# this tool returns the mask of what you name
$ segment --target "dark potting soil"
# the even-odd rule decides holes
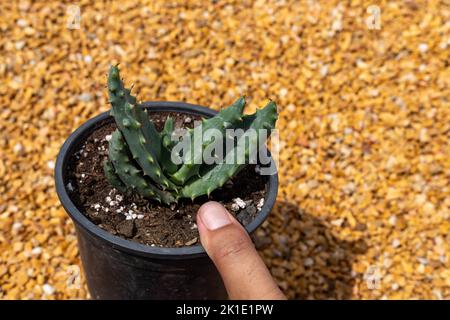
[[[111,186],[104,176],[102,164],[108,153],[108,145],[107,138],[116,128],[115,122],[105,121],[100,127],[89,136],[81,147],[73,156],[68,168],[68,181],[67,188],[72,199],[80,211],[96,225],[113,234],[129,240],[152,246],[177,247],[195,245],[200,241],[197,227],[195,223],[197,211],[203,203],[212,200],[220,202],[245,225],[251,222],[257,214],[264,200],[266,192],[265,187],[266,177],[256,173],[254,165],[248,165],[221,188],[212,192],[209,199],[205,196],[197,198],[193,201],[186,199],[180,200],[178,204],[170,207],[142,197],[136,194],[128,195],[122,194]],[[176,128],[188,127],[192,128],[195,120],[200,120],[201,117],[171,112],[150,113],[150,118],[155,124],[157,130],[161,130],[168,115],[174,118]]]

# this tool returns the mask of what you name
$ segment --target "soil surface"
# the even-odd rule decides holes
[[[250,223],[258,213],[265,197],[266,192],[265,188],[266,178],[256,173],[254,165],[249,165],[226,183],[223,187],[212,192],[209,199],[205,196],[197,198],[193,201],[186,199],[170,207],[162,205],[155,201],[144,198],[136,194],[132,195],[122,194],[111,186],[104,176],[102,165],[103,159],[108,155],[108,143],[107,138],[116,128],[115,122],[105,121],[99,128],[89,136],[74,155],[69,167],[68,181],[67,188],[72,199],[80,211],[94,223],[105,230],[113,234],[129,240],[152,246],[173,247],[191,246],[199,243],[199,235],[195,221],[197,211],[202,204],[209,200],[221,202],[230,212],[234,214],[243,225]],[[150,113],[150,117],[158,130],[161,130],[168,115],[174,118],[176,128],[193,127],[195,119],[200,121],[200,117],[172,112],[162,112],[160,113]]]

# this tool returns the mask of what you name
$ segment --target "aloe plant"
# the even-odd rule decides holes
[[[184,137],[188,142],[179,157],[182,163],[177,164],[172,155],[178,142],[172,139],[174,128],[173,119],[169,117],[166,121],[162,131],[158,132],[149,118],[146,110],[140,105],[132,94],[130,89],[125,88],[120,76],[118,66],[112,66],[109,71],[108,80],[109,101],[112,107],[110,114],[114,117],[117,127],[109,142],[108,158],[104,160],[103,166],[105,175],[111,185],[123,193],[136,192],[145,197],[154,199],[165,204],[175,203],[182,198],[194,199],[202,195],[208,195],[214,190],[221,186],[244,167],[245,163],[229,161],[224,161],[213,164],[207,164],[202,161],[203,151],[214,143],[213,139],[202,140],[208,130],[214,129],[225,137],[229,129],[242,129],[244,134],[237,138],[237,144],[231,152],[237,152],[238,146],[244,146],[245,159],[250,158],[250,151],[265,142],[267,136],[260,134],[263,129],[270,132],[274,127],[278,116],[275,102],[270,102],[263,108],[250,115],[243,115],[246,100],[242,97],[230,106],[221,110],[218,114],[211,118],[202,120],[201,129],[201,134],[195,134],[195,129],[188,130]],[[244,135],[249,130],[254,130],[257,135]],[[200,145],[200,150],[194,148]]]

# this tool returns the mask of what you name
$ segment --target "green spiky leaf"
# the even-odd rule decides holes
[[[109,159],[112,163],[116,174],[123,184],[134,190],[142,196],[156,199],[158,201],[168,204],[176,202],[175,198],[170,192],[161,190],[155,186],[147,179],[145,177],[140,169],[134,164],[125,142],[120,131],[116,129],[113,133],[110,141],[109,142]]]
[[[225,134],[225,130],[242,121],[242,115],[245,104],[245,99],[241,96],[237,101],[227,108],[222,109],[218,114],[211,118],[203,120],[202,125],[202,130],[201,134],[195,134],[195,130],[191,132],[190,138],[192,142],[184,158],[184,163],[181,167],[175,174],[171,175],[172,180],[181,185],[185,183],[191,177],[198,174],[202,161],[203,151],[205,147],[212,143],[211,141],[208,142],[202,141],[205,132],[210,129],[217,129],[223,134]],[[194,150],[195,146],[200,146],[200,150]]]
[[[181,196],[184,197],[193,199],[196,197],[207,194],[208,195],[214,190],[222,186],[226,181],[237,173],[241,169],[246,165],[233,162],[234,163],[226,163],[226,162],[213,166],[201,177],[190,181],[185,185],[181,191]],[[258,110],[256,114],[246,117],[246,124],[249,129],[255,130],[256,135],[243,135],[239,140],[237,144],[245,147],[245,152],[247,154],[251,145],[261,145],[261,130],[271,130],[274,128],[277,117],[277,111],[275,103],[271,102],[267,106],[260,110]],[[229,152],[236,152],[237,145],[234,150]],[[251,155],[247,155],[247,158]]]
[[[253,153],[265,143],[266,136],[260,134],[260,130],[265,129],[272,130],[278,117],[275,103],[271,102],[262,109],[251,115],[243,115],[245,101],[243,97],[211,118],[202,120],[202,126],[187,130],[187,148],[181,150],[176,141],[172,141],[172,134],[174,130],[174,122],[172,118],[168,117],[161,132],[157,131],[144,108],[137,103],[137,99],[131,94],[131,90],[124,87],[117,67],[111,67],[108,78],[108,85],[111,107],[111,114],[114,118],[118,128],[113,134],[109,144],[108,158],[103,164],[105,175],[109,182],[116,188],[122,192],[136,192],[145,197],[152,198],[167,204],[171,204],[182,198],[189,198],[194,199],[199,196],[207,194],[220,187],[229,179],[242,169],[254,155]],[[205,134],[211,129],[216,129],[221,136],[226,138],[225,143],[232,142],[237,142],[233,149],[225,158],[225,162],[213,164],[207,164],[203,162],[203,153],[211,151],[213,156],[220,159],[215,148],[216,138],[215,134],[205,140]],[[184,162],[181,166],[177,165],[172,161],[171,152],[180,151]],[[226,129],[240,129],[244,134],[239,137],[227,136]],[[228,157],[235,153],[242,155],[241,162],[236,162],[237,157]]]

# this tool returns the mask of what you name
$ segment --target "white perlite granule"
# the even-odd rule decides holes
[[[262,209],[262,208],[264,204],[264,198],[261,198],[257,205],[258,212],[259,211]]]
[[[124,212],[124,213],[126,220],[143,219],[144,217],[144,215],[142,214],[137,214],[133,212],[135,211],[131,210],[128,210],[128,212]]]
[[[236,212],[240,210],[239,206],[235,203],[234,202],[231,206],[231,210],[234,212]]]
[[[71,182],[69,182],[66,186],[68,190],[72,192],[73,190],[74,192],[74,188]]]
[[[244,202],[241,198],[235,198],[232,200],[234,204],[236,204],[239,208],[244,209],[246,206],[245,200]]]

